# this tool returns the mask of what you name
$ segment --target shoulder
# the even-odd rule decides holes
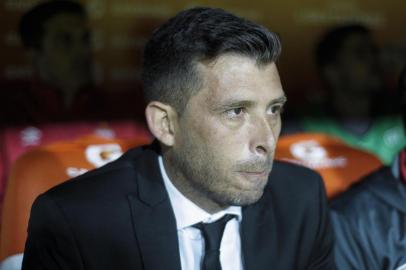
[[[397,183],[397,181],[392,174],[390,167],[385,166],[380,168],[377,170],[366,176],[348,190],[340,195],[340,196],[332,200],[330,205],[333,212],[344,214],[348,217],[354,215],[359,216],[366,213],[366,210],[371,208],[380,204],[380,200],[377,200],[377,195],[383,192],[392,185]]]
[[[404,251],[402,242],[405,219],[405,208],[404,206],[406,186],[393,176],[389,167],[383,167],[361,180],[363,181],[354,186],[331,203],[331,218],[336,238],[336,260],[338,265],[345,269],[350,265],[359,269],[383,269],[385,264],[390,269],[395,269],[404,256]]]
[[[401,183],[392,175],[389,167],[383,167],[361,180],[361,182],[331,202],[330,212],[333,225],[335,232],[338,237],[337,242],[344,242],[351,238],[357,238],[361,239],[364,246],[368,246],[379,241],[385,242],[386,232],[390,230],[397,231],[397,229],[393,230],[392,226],[397,222],[403,223],[400,219],[404,219],[404,195],[402,195],[405,189]],[[371,237],[375,240],[370,243],[367,241]]]
[[[152,165],[154,166],[156,154],[149,146],[144,146],[131,149],[124,153],[120,158],[97,169],[88,172],[54,187],[46,192],[47,195],[57,200],[82,201],[80,200],[92,201],[92,199],[96,199],[108,197],[115,196],[131,193],[137,191],[137,182],[138,174],[146,170],[150,170]]]
[[[271,174],[270,174],[268,186],[272,189],[275,189],[292,193],[304,193],[304,191],[317,190],[324,187],[321,176],[315,171],[305,167],[287,162],[279,161],[275,161]]]
[[[269,193],[272,200],[272,208],[281,213],[281,216],[285,216],[292,220],[296,214],[302,217],[304,212],[306,217],[316,217],[313,215],[320,215],[320,209],[326,208],[327,202],[325,190],[321,176],[316,172],[305,167],[285,162],[279,162],[275,162],[274,167],[270,175],[266,192]]]
[[[315,177],[319,177],[319,174],[313,170],[310,169],[304,166],[298,165],[290,162],[280,161],[275,161],[271,175],[274,174],[279,176],[283,175],[287,175],[291,176],[292,175],[297,176],[301,175],[302,176]]]
[[[333,234],[330,226],[326,196],[324,186],[320,175],[314,171],[298,165],[284,162],[276,162],[269,179],[268,187],[264,196],[265,207],[270,210],[274,218],[270,227],[277,231],[281,241],[287,244],[300,250],[300,256],[306,257],[307,267],[314,269],[332,269],[333,259],[332,255],[333,239]]]
[[[42,233],[48,229],[47,224],[54,224],[65,231],[68,231],[65,225],[61,223],[69,224],[71,230],[78,234],[81,239],[86,239],[87,236],[95,232],[95,228],[101,228],[106,229],[112,226],[116,227],[117,230],[106,231],[105,238],[113,237],[117,238],[116,232],[130,230],[131,220],[131,211],[129,211],[129,197],[134,195],[138,196],[140,189],[156,178],[151,177],[152,173],[149,171],[155,171],[158,164],[156,160],[157,155],[154,151],[147,147],[142,147],[128,150],[122,157],[104,166],[84,174],[54,187],[37,197],[31,208],[30,223],[29,227],[32,233],[35,231]]]

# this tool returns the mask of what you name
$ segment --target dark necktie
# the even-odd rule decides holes
[[[220,257],[220,245],[224,230],[227,222],[236,216],[234,215],[225,215],[220,219],[212,223],[199,223],[192,226],[199,229],[200,229],[202,233],[205,243],[205,253],[202,265],[202,270],[221,270]]]

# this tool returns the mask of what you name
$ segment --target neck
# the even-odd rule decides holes
[[[65,108],[70,108],[72,105],[74,101],[74,99],[78,91],[78,89],[76,88],[72,88],[68,86],[62,88],[62,95]]]
[[[83,87],[83,83],[81,84],[74,80],[66,80],[62,81],[50,75],[50,74],[46,69],[42,68],[38,68],[38,75],[37,75],[41,81],[50,86],[59,92],[61,95],[63,102],[65,108],[69,108],[72,106],[74,99],[76,95]]]
[[[363,94],[359,95],[353,94],[355,95],[350,95],[341,90],[339,90],[334,92],[330,99],[333,109],[336,116],[342,119],[357,119],[362,120],[370,118],[371,114],[370,113],[371,111],[372,101],[367,97]]]

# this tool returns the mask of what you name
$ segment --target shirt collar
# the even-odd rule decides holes
[[[231,214],[237,216],[237,219],[240,223],[242,219],[242,212],[240,206],[230,206],[223,210],[213,214],[207,212],[198,206],[183,195],[173,184],[169,178],[166,172],[163,162],[162,156],[158,156],[159,165],[161,174],[163,178],[165,187],[168,193],[170,200],[176,219],[177,229],[180,230],[193,225],[200,222],[209,223],[218,220],[226,214]]]

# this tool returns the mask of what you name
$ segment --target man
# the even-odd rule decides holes
[[[406,247],[405,236],[406,224],[406,209],[405,205],[406,195],[406,149],[402,149],[392,165],[383,167],[365,178],[357,185],[332,202],[332,217],[337,240],[336,251],[335,250],[338,269],[364,269],[373,270],[394,269],[399,270],[406,269]],[[406,128],[406,72],[404,72],[403,77],[400,81],[403,87],[401,86],[403,119]]]
[[[31,53],[34,66],[41,80],[58,89],[64,97],[64,101],[68,106],[72,102],[75,95],[82,88],[92,84],[92,65],[90,47],[90,31],[88,25],[86,12],[80,4],[72,1],[48,1],[36,6],[25,14],[20,21],[20,34],[23,44]]]
[[[406,138],[403,129],[401,117],[388,114],[387,103],[392,108],[388,92],[384,85],[383,71],[380,66],[379,51],[376,43],[369,29],[362,25],[356,24],[338,26],[328,31],[321,39],[316,50],[316,56],[319,73],[326,93],[319,117],[306,117],[300,120],[301,128],[309,132],[317,132],[324,133],[338,137],[351,146],[368,151],[374,154],[385,164],[390,164],[396,155],[406,144]]]
[[[83,117],[96,107],[91,106],[85,109],[85,103],[90,106],[89,100],[93,93],[92,83],[92,66],[90,46],[90,32],[88,26],[86,12],[80,4],[72,1],[46,1],[34,6],[22,16],[19,26],[19,34],[23,45],[30,57],[34,72],[32,79],[22,82],[9,82],[2,91],[8,102],[1,108],[4,110],[2,122],[7,125],[14,124],[35,124],[46,121],[58,121],[77,116],[81,113]]]
[[[93,65],[91,47],[91,34],[88,23],[88,18],[85,8],[78,2],[66,0],[51,1],[47,0],[32,7],[22,16],[19,26],[19,34],[23,45],[29,57],[33,70],[33,76],[27,80],[6,82],[1,87],[0,97],[3,102],[0,107],[0,125],[40,124],[51,122],[86,120],[110,120],[120,118],[132,119],[143,114],[143,100],[137,91],[104,91],[94,86],[93,73]],[[130,105],[125,101],[129,96],[139,98]]]
[[[332,240],[324,188],[320,177],[310,170],[290,164],[273,162],[275,146],[281,127],[280,112],[286,100],[275,63],[281,50],[280,41],[276,35],[263,27],[218,9],[194,8],[180,13],[156,30],[144,49],[144,83],[148,104],[146,110],[147,123],[157,142],[150,146],[131,150],[115,162],[48,191],[37,199],[32,209],[22,269],[228,269],[333,269]]]

